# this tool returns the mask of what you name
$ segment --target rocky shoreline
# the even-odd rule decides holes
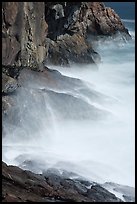
[[[93,182],[88,181],[76,174],[72,172],[68,172],[65,170],[59,170],[52,168],[45,171],[41,174],[36,174],[31,172],[27,170],[22,170],[21,168],[13,166],[7,166],[3,161],[2,166],[2,202],[123,202],[123,199],[127,202],[135,202],[134,193],[134,188],[113,183],[108,183],[100,184]],[[122,200],[118,198],[113,194],[117,193],[121,194]],[[113,193],[106,189],[113,189]],[[32,162],[29,162],[31,166]]]
[[[5,202],[122,202],[116,196],[97,184],[82,180],[76,179],[71,179],[67,176],[71,173],[65,172],[63,177],[57,170],[52,170],[45,172],[41,175],[35,174],[29,171],[24,171],[18,167],[12,166],[8,166],[4,163],[2,163],[2,201]]]
[[[98,36],[102,36],[106,37],[111,36],[113,37],[119,33],[123,40],[129,40],[131,37],[117,14],[110,8],[106,8],[104,4],[100,2],[42,2],[2,2],[2,113],[3,125],[5,120],[14,121],[12,117],[15,116],[13,107],[16,107],[15,98],[16,98],[16,94],[22,86],[20,78],[21,76],[22,70],[31,70],[45,79],[47,87],[49,86],[54,87],[67,83],[68,79],[61,83],[62,77],[58,77],[59,72],[54,75],[56,77],[55,82],[50,70],[45,66],[50,64],[69,67],[72,63],[86,64],[88,63],[92,64],[91,69],[97,69],[97,65],[101,59],[100,55],[94,48],[94,40],[98,40]],[[91,183],[85,180],[73,179],[60,175],[59,172],[49,171],[41,175],[35,174],[29,171],[26,171],[14,166],[7,166],[3,161],[2,166],[2,202],[81,202],[122,202],[122,201],[99,184],[95,183]],[[6,129],[2,128],[2,137],[6,137]],[[130,200],[134,200],[134,198],[130,195],[125,199]],[[77,81],[74,81],[74,85],[81,82]],[[66,175],[70,174],[69,172],[65,172]],[[94,39],[90,43],[90,39]],[[24,77],[28,77],[27,73]],[[58,79],[61,81],[57,82]]]
[[[6,66],[11,65],[9,66],[23,67],[25,66],[35,70],[41,70],[43,63],[51,63],[55,65],[67,65],[71,61],[77,63],[95,63],[92,56],[93,54],[99,60],[99,55],[93,48],[94,41],[98,36],[113,36],[118,33],[121,34],[122,39],[130,39],[130,35],[128,31],[125,27],[120,18],[114,11],[113,9],[105,7],[104,3],[98,2],[45,2],[21,2],[23,3],[15,2],[3,2],[2,5],[2,65]],[[88,41],[89,36],[93,38],[94,40]]]

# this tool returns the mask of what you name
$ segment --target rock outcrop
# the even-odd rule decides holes
[[[86,36],[87,34],[94,35],[111,35],[116,33],[117,31],[122,32],[127,34],[127,36],[129,35],[128,31],[125,27],[121,21],[120,17],[116,14],[114,10],[110,8],[106,8],[104,4],[101,2],[58,2],[52,3],[54,2],[50,2],[46,3],[46,20],[49,26],[48,29],[48,37],[54,40],[58,38],[58,36],[63,35],[66,33],[70,35],[77,33],[81,34],[82,36]]]
[[[120,32],[127,40],[130,36],[117,14],[111,8],[105,8],[104,4],[100,2],[2,2],[2,86],[2,111],[3,121],[8,118],[11,124],[18,120],[18,109],[16,101],[16,94],[21,91],[18,87],[22,86],[20,79],[20,71],[25,68],[34,70],[39,72],[41,79],[46,81],[46,86],[60,88],[62,85],[61,81],[63,80],[62,76],[58,77],[59,73],[56,73],[53,78],[51,72],[43,66],[44,63],[64,66],[69,65],[70,62],[79,63],[90,63],[94,65],[100,61],[100,55],[93,49],[92,42],[88,41],[88,36],[104,36],[113,35]],[[2,168],[2,202],[39,202],[78,201],[84,202],[88,201],[95,202],[100,201],[109,202],[119,202],[120,200],[100,186],[96,185],[88,189],[79,181],[77,182],[70,179],[63,179],[59,176],[53,174],[49,176],[45,175],[37,175],[28,171],[24,171],[18,167],[8,166],[3,163]],[[70,83],[69,79],[66,80],[62,87],[67,87]],[[60,98],[58,93],[58,104],[62,103],[60,99],[62,96],[67,97],[63,93]],[[87,93],[93,97],[97,97],[97,93]],[[55,93],[53,92],[48,93],[54,98]],[[74,101],[73,97],[69,97],[69,102]],[[3,136],[5,135],[4,124],[3,126]],[[74,81],[74,86],[80,81]],[[33,78],[33,73],[29,79]],[[34,73],[38,76],[38,72]],[[85,94],[84,89],[82,94]],[[40,100],[38,96],[36,99]]]
[[[47,171],[40,175],[39,174],[35,174],[29,171],[23,170],[18,167],[8,166],[4,163],[2,163],[2,202],[60,202],[116,202],[121,202],[121,200],[111,193],[99,185],[95,183],[90,183],[90,182],[78,179],[71,179],[67,177],[64,177],[59,174],[52,171]]]
[[[115,13],[113,9],[109,8],[106,8],[104,4],[100,2],[54,2],[56,3],[50,2],[46,2],[46,10],[45,17],[48,24],[48,33],[47,37],[53,40],[49,42],[49,50],[47,58],[46,63],[51,63],[55,65],[68,65],[70,61],[77,63],[92,63],[92,64],[100,62],[100,58],[99,54],[94,51],[93,47],[93,43],[91,39],[97,39],[98,36],[111,36],[120,33],[123,39],[129,39],[130,37],[128,31],[125,27],[121,21],[120,17]],[[91,38],[88,40],[89,36]]]
[[[103,3],[99,2],[25,2],[3,2],[2,5],[2,64],[6,66],[8,65],[13,66],[23,66],[38,70],[43,69],[43,62],[51,63],[57,65],[65,65],[69,64],[69,61],[83,63],[94,63],[94,59],[95,51],[93,50],[92,43],[87,42],[88,35],[112,35],[120,32],[127,38],[130,36],[127,30],[124,26],[119,17],[111,8],[106,8]],[[100,57],[96,55],[98,62]]]
[[[44,60],[46,54],[46,50],[45,43],[44,43],[47,33],[48,26],[45,20],[45,15],[44,2],[3,2],[2,5],[2,64],[8,66],[6,65],[14,66],[12,65],[21,66],[25,66],[33,68],[31,69],[36,69],[41,68],[43,60]]]
[[[70,62],[73,63],[84,64],[84,63],[86,64],[91,63],[89,64],[94,64],[94,66],[91,66],[95,69],[97,69],[97,67],[95,64],[96,61],[100,62],[100,55],[96,52],[93,49],[91,45],[86,42],[84,36],[82,36],[79,34],[73,34],[72,36],[67,34],[66,34],[58,37],[58,40],[55,41],[51,40],[49,42],[49,47],[48,56],[46,60],[44,61],[48,64],[51,64],[63,66],[69,66]],[[94,61],[93,59],[94,56]]]
[[[18,86],[17,81],[17,80],[11,77],[6,75],[7,74],[2,73],[2,93],[3,93],[7,94],[12,92],[16,90]]]

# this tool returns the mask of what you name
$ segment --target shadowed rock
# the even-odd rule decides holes
[[[2,93],[6,93],[4,94],[10,93],[16,90],[18,86],[17,80],[13,78],[10,78],[12,77],[5,75],[3,72],[2,77]]]
[[[3,2],[2,7],[2,63],[3,65],[20,66],[27,66],[32,68],[33,69],[37,69],[35,68],[41,69],[42,67],[42,63],[45,57],[46,53],[46,49],[45,44],[44,42],[47,34],[47,30],[48,26],[45,20],[44,15],[45,15],[44,10],[44,2]]]
[[[93,50],[93,42],[87,41],[89,35],[99,36],[101,35],[106,36],[113,35],[120,32],[124,38],[129,39],[130,35],[118,15],[110,8],[106,8],[103,3],[99,2],[3,2],[2,5],[2,64],[6,66],[8,65],[13,66],[24,66],[36,70],[42,70],[44,61],[47,63],[51,63],[55,65],[69,65],[70,61],[78,63],[95,63],[100,61],[100,55]]]
[[[87,189],[85,185],[77,181],[70,179],[66,178],[66,179],[58,175],[53,173],[51,174],[46,174],[46,172],[42,175],[35,174],[29,171],[25,171],[17,167],[13,166],[8,166],[4,163],[2,163],[2,202],[52,202],[56,202],[60,201],[65,202],[71,201],[72,202],[99,202],[101,198],[104,199],[100,201],[109,202],[121,202],[121,200],[119,199],[114,195],[98,185],[96,185],[89,190],[90,189]]]

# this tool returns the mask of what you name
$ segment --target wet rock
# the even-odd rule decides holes
[[[75,34],[71,36],[67,34],[63,35],[61,35],[56,42],[52,41],[51,42],[49,45],[49,51],[47,59],[45,62],[49,64],[59,65],[64,66],[64,65],[68,65],[73,62],[73,63],[77,63],[81,64],[85,63],[86,64],[88,63],[95,64],[94,60],[93,59],[93,55],[95,55],[94,53],[95,53],[91,46],[91,45],[86,42],[84,37],[78,34]],[[96,55],[96,56],[100,56],[99,55],[97,52]],[[93,69],[94,68],[98,68],[94,65]],[[99,58],[101,57],[98,57],[98,62],[99,60]],[[97,59],[97,57],[95,58]],[[97,61],[96,59],[95,61]]]
[[[102,198],[101,202],[103,201],[107,202],[109,201],[120,202],[120,199],[116,198],[113,194],[104,189],[98,185],[93,187],[89,190],[83,185],[71,179],[65,179],[55,174],[49,175],[49,174],[45,176],[41,175],[35,174],[29,171],[25,171],[15,166],[8,166],[4,163],[2,163],[2,202],[42,202],[57,202],[59,201],[66,202],[70,201],[75,202],[99,202]]]
[[[98,53],[93,48],[94,43],[95,39],[97,40],[99,36],[114,36],[119,33],[120,33],[124,41],[126,38],[127,40],[131,38],[128,31],[125,27],[120,18],[114,11],[113,9],[105,7],[105,5],[101,2],[69,2],[45,2],[45,18],[48,24],[48,33],[47,37],[51,40],[48,40],[49,44],[49,51],[47,56],[46,63],[52,63],[55,65],[60,65],[65,66],[70,64],[70,61],[76,63],[100,63],[101,59]]]
[[[113,194],[109,192],[105,189],[102,187],[98,185],[94,185],[96,186],[92,186],[91,189],[89,189],[87,193],[89,198],[92,198],[95,202],[96,198],[97,196],[98,198],[98,202],[122,202],[120,199],[116,198],[117,197]]]
[[[3,64],[2,69],[2,73],[6,74],[6,75],[11,77],[15,79],[18,79],[18,75],[19,77],[20,72],[24,67],[10,66],[11,65],[5,66]]]
[[[78,33],[82,36],[86,36],[87,34],[104,35],[109,35],[114,34],[118,31],[125,33],[129,36],[129,34],[123,23],[121,21],[120,17],[115,13],[113,9],[105,7],[105,5],[101,2],[52,2],[48,2],[44,5],[46,5],[46,12],[45,14],[46,20],[49,26],[49,30],[48,37],[54,40],[58,38],[58,36],[63,35],[66,33],[70,35],[73,35],[74,33]]]
[[[38,72],[25,68],[20,71],[18,78],[19,87],[14,92],[10,94],[10,99],[14,102],[12,103],[10,102],[8,97],[3,98],[2,104],[3,108],[3,112],[6,117],[3,117],[3,121],[4,127],[8,132],[12,132],[16,130],[24,129],[25,124],[27,128],[23,136],[22,131],[18,131],[18,136],[27,138],[28,135],[32,130],[37,133],[37,131],[44,128],[46,132],[46,130],[50,124],[52,115],[50,110],[54,110],[54,117],[59,121],[66,119],[82,120],[85,119],[95,120],[100,120],[105,117],[107,117],[111,114],[105,110],[96,107],[91,103],[95,101],[101,104],[109,99],[104,95],[97,92],[91,88],[87,87],[85,83],[80,79],[68,77],[63,75],[59,71],[52,70],[45,68],[43,72]],[[91,104],[86,100],[86,98],[90,100]],[[40,164],[36,166],[39,169]],[[42,123],[46,120],[46,124]],[[41,118],[38,118],[40,114]]]
[[[121,32],[126,34],[128,39],[130,36],[127,29],[125,27],[120,18],[113,9],[105,7],[105,5],[101,2],[85,2],[84,5],[85,6],[88,8],[87,11],[88,19],[89,19],[87,27],[87,30],[88,34],[101,35],[112,35],[118,33],[116,32]]]
[[[113,35],[119,32],[127,39],[130,37],[128,31],[125,27],[116,13],[111,9],[105,7],[103,3],[99,2],[20,2],[3,2],[2,7],[2,65],[23,66],[36,70],[43,70],[43,64],[45,60],[48,63],[52,63],[55,65],[68,65],[70,61],[78,63],[92,63],[94,64],[100,62],[100,55],[93,50],[92,42],[87,41],[89,35],[99,36],[101,35],[106,36]]]
[[[85,96],[89,97],[94,101],[99,101],[100,99],[100,103],[104,103],[102,102],[108,100],[108,98],[107,96],[100,93],[91,88],[91,89],[88,88],[85,82],[77,78],[69,77],[62,74],[59,71],[47,68],[46,66],[43,71],[44,72],[36,72],[31,70],[25,69],[21,70],[20,74],[18,78],[18,83],[23,87],[36,88],[44,92],[45,90],[49,90],[61,93],[70,93],[74,92],[77,94],[82,93],[84,97]],[[91,85],[92,88],[92,84],[88,84]]]
[[[18,86],[17,80],[9,76],[8,76],[3,73],[2,74],[2,93],[6,93],[4,94],[10,93],[16,90]]]
[[[50,106],[55,112],[58,119],[62,119],[66,118],[71,119],[98,119],[105,115],[107,116],[109,113],[106,111],[100,110],[94,106],[88,103],[85,99],[85,97],[89,97],[93,101],[98,100],[101,104],[104,99],[105,101],[105,96],[101,95],[93,90],[88,88],[81,80],[74,78],[64,76],[60,73],[57,71],[46,69],[42,72],[37,72],[39,73],[29,70],[26,69],[22,70],[20,75],[18,79],[22,87],[22,91],[20,95],[17,97],[22,97],[22,94],[28,97],[28,99],[34,103],[39,100],[39,104],[43,104],[44,107],[44,105],[42,101],[45,99],[42,98],[46,97],[47,99],[47,104],[50,100]],[[30,92],[25,89],[29,88]],[[80,97],[82,92],[83,98]],[[30,110],[32,109],[32,105],[31,104]],[[18,99],[18,101],[22,100],[24,99]],[[30,106],[28,102],[28,106],[26,108]],[[35,97],[38,96],[40,97]]]
[[[117,184],[117,183],[110,182],[106,182],[101,186],[112,192],[116,194],[117,196],[117,194],[120,195],[121,199],[122,197],[124,201],[127,202],[135,202],[135,188],[133,187],[128,186],[124,185]]]
[[[11,97],[9,96],[2,96],[2,111],[3,115],[8,115],[8,114],[14,103]]]
[[[52,91],[46,91],[51,101],[51,107],[56,110],[57,118],[60,119],[68,119],[81,120],[86,119],[97,120],[102,118],[103,117],[108,115],[107,111],[100,110],[93,105],[88,104],[88,103],[80,98],[80,97],[66,93],[60,93]]]

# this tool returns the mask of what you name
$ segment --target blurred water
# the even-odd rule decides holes
[[[74,77],[82,80],[83,84],[77,85],[71,89],[60,87],[60,93],[64,93],[63,98],[58,97],[57,93],[43,93],[35,96],[35,90],[30,88],[31,94],[29,91],[21,92],[19,98],[20,115],[22,120],[19,126],[14,126],[12,132],[7,130],[7,134],[3,141],[3,160],[9,164],[19,165],[23,168],[32,170],[35,172],[40,173],[45,169],[52,167],[73,171],[91,180],[102,183],[107,181],[111,181],[122,184],[134,186],[135,174],[134,170],[135,148],[134,150],[135,138],[134,132],[135,126],[134,122],[135,106],[135,50],[135,46],[134,29],[131,24],[132,29],[131,32],[133,39],[125,44],[118,44],[109,40],[103,43],[100,40],[97,50],[101,55],[102,61],[99,65],[99,71],[92,71],[92,65],[86,65],[82,66],[74,65],[69,68],[65,68],[50,66],[50,69],[58,69],[64,76]],[[80,115],[80,111],[83,115],[83,110],[87,106],[102,110],[106,110],[111,113],[109,117],[104,116],[102,120],[86,119],[82,120],[77,118],[77,120],[67,117],[73,110],[75,115]],[[108,96],[108,101],[101,102],[98,99],[94,100],[87,94],[82,91],[83,87],[87,87],[87,91],[93,90],[100,94],[99,99],[104,95]],[[27,165],[26,160],[35,162],[35,168]],[[77,104],[81,100],[82,108],[75,111]],[[65,115],[66,119],[61,118],[59,113]],[[24,104],[29,108],[24,109]],[[42,88],[38,86],[39,90]],[[70,85],[71,88],[71,80]]]

